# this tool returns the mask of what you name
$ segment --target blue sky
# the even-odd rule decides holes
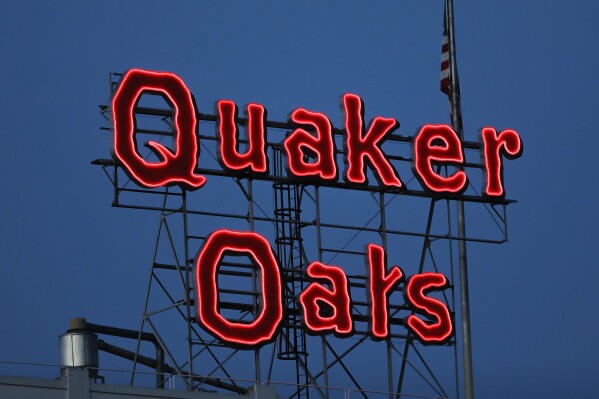
[[[4,145],[0,148],[1,204],[0,279],[1,327],[0,361],[58,363],[57,336],[65,331],[70,317],[85,316],[95,322],[134,328],[139,324],[157,219],[155,214],[111,208],[112,192],[100,169],[90,166],[90,160],[109,157],[111,141],[96,107],[108,101],[108,72],[122,72],[132,67],[175,72],[183,78],[193,92],[200,112],[212,112],[215,100],[228,98],[240,105],[259,101],[269,110],[269,119],[285,120],[289,112],[300,106],[327,113],[336,126],[341,124],[338,96],[350,91],[364,98],[367,117],[390,116],[402,123],[398,133],[412,136],[423,123],[448,123],[447,98],[438,90],[443,1],[367,2],[219,2],[166,4],[162,2],[120,2],[82,3],[8,2],[0,14],[0,72],[4,79],[0,96],[0,110]],[[455,1],[457,45],[466,140],[475,140],[479,127],[515,128],[524,140],[524,156],[505,165],[506,195],[519,201],[509,207],[509,242],[504,245],[473,245],[469,246],[475,390],[479,397],[593,397],[599,395],[596,371],[599,296],[595,295],[598,273],[594,253],[598,223],[595,150],[599,147],[596,127],[599,53],[598,3],[593,1]],[[3,374],[19,370],[0,364]],[[467,221],[476,228],[475,216]]]

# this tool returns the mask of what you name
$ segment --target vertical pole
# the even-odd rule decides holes
[[[322,263],[322,243],[321,230],[320,207],[319,186],[315,185],[315,206],[316,214],[315,218],[316,228],[316,235],[318,251],[318,261]],[[328,369],[327,352],[326,343],[323,335],[321,338],[321,346],[322,356],[323,370],[325,390],[325,398],[328,399],[329,397],[329,390]]]
[[[190,386],[192,386],[193,378],[193,361],[191,333],[191,277],[189,271],[189,243],[186,241],[189,234],[187,222],[187,190],[181,188],[182,202],[181,206],[183,211],[183,259],[184,257],[183,266],[185,269],[185,307],[187,319],[187,361],[189,364],[189,380]]]
[[[471,342],[469,296],[467,265],[466,239],[464,205],[463,201],[457,201],[458,242],[459,260],[459,270],[462,322],[462,339],[464,371],[464,386],[466,399],[473,399],[474,395],[473,382],[473,371]],[[464,136],[461,123],[460,124],[461,109],[455,45],[454,15],[453,10],[453,0],[446,0],[446,5],[450,59],[451,91],[452,124],[458,135],[463,141]]]
[[[164,354],[164,350],[160,347],[158,343],[156,343],[156,388],[164,389],[164,367],[165,363]],[[160,350],[157,349],[160,348]],[[137,350],[136,355],[137,355]]]
[[[252,179],[247,179],[248,205],[248,211],[249,223],[250,231],[255,232],[254,220],[253,183]],[[260,350],[256,348],[254,352],[255,368],[255,378],[257,384],[261,384],[260,361]],[[252,268],[252,288],[254,293],[258,294],[257,279],[257,275],[256,268]],[[253,301],[253,313],[255,319],[258,314],[258,307],[257,298],[254,294]]]
[[[191,297],[191,282],[189,258],[189,246],[188,239],[189,235],[188,226],[187,199],[186,190],[182,188],[182,209],[184,237],[184,260],[183,264],[185,269],[186,312],[187,326],[188,354],[189,373],[188,376],[189,380],[188,387],[193,387],[193,355],[192,332],[192,320]]]
[[[384,192],[380,191],[379,194],[379,203],[380,221],[381,219],[380,228],[380,233],[382,241],[382,246],[386,255],[388,253],[387,248],[386,217],[385,210],[385,203]],[[392,399],[393,395],[393,379],[392,356],[392,350],[391,341],[389,337],[386,341],[387,357],[387,372],[389,399]],[[387,265],[385,262],[385,268]]]
[[[462,201],[458,201],[457,205],[458,231],[459,270],[462,322],[462,338],[463,352],[464,374],[464,381],[465,399],[474,399],[473,386],[473,371],[471,341],[469,297],[466,244],[465,239],[466,235],[465,230],[464,205]]]

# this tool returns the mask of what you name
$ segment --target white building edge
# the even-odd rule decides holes
[[[280,399],[273,386],[255,385],[248,389],[247,394],[243,395],[181,390],[172,390],[122,385],[102,384],[96,383],[89,370],[75,367],[68,367],[63,369],[59,378],[55,379],[32,378],[28,377],[0,376],[0,398],[15,399],[29,399],[33,398],[48,399],[104,399],[137,398],[185,399]]]

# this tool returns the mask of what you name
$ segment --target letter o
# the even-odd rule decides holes
[[[273,339],[283,317],[282,286],[278,262],[267,240],[258,233],[223,230],[214,231],[207,239],[198,256],[195,267],[196,301],[198,320],[209,332],[225,342],[242,346],[255,346],[264,344]],[[241,254],[246,254],[252,258],[256,265],[260,268],[262,300],[260,312],[251,323],[232,322],[224,318],[219,312],[218,305],[219,301],[218,297],[217,274],[219,265],[226,252]]]

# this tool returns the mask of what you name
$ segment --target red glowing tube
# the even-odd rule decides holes
[[[288,167],[292,174],[298,177],[316,177],[323,180],[337,181],[337,168],[335,160],[335,155],[336,151],[332,133],[332,125],[326,115],[299,108],[294,111],[291,115],[291,120],[295,123],[301,125],[309,125],[313,127],[316,133],[316,137],[303,129],[299,128],[293,131],[290,136],[285,139],[284,144],[288,157]],[[313,162],[307,162],[305,154],[317,160]]]
[[[402,270],[398,266],[394,266],[386,276],[385,256],[383,248],[376,245],[372,244],[368,246],[368,261],[367,280],[369,293],[368,297],[369,309],[369,319],[371,334],[375,339],[383,339],[387,338],[389,333],[388,306],[389,297],[392,292],[392,288],[402,282],[404,278]]]
[[[380,184],[389,187],[404,188],[397,173],[380,147],[384,141],[385,136],[393,132],[399,125],[395,119],[389,118],[377,117],[372,121],[366,134],[364,134],[363,105],[362,99],[358,96],[353,94],[344,94],[343,101],[345,116],[345,127],[347,135],[345,143],[345,160],[347,167],[345,174],[345,180],[352,183],[359,184],[367,183],[365,158],[376,171],[375,175]]]
[[[326,279],[331,285],[331,289],[326,288],[322,284],[315,282],[311,283],[299,296],[299,301],[303,309],[303,319],[308,331],[312,333],[322,333],[332,331],[339,336],[352,334],[353,330],[353,325],[351,317],[351,301],[348,289],[348,283],[347,278],[343,270],[335,266],[325,265],[319,262],[313,262],[308,267],[306,271],[309,276],[314,279]],[[328,315],[323,315],[322,309],[318,302],[323,302],[332,308],[332,314]]]
[[[427,322],[414,315],[410,315],[407,320],[407,327],[414,332],[422,343],[440,345],[445,343],[449,340],[453,333],[453,325],[451,315],[446,305],[437,299],[425,296],[431,291],[442,290],[448,286],[448,282],[445,276],[439,273],[424,273],[417,274],[409,278],[403,292],[406,302],[410,303],[416,312],[435,321]]]
[[[202,176],[195,173],[199,152],[197,131],[198,127],[195,104],[191,93],[182,80],[172,73],[154,72],[137,69],[132,69],[127,72],[122,79],[112,101],[112,106],[114,129],[114,156],[123,166],[126,172],[138,183],[143,186],[153,188],[174,184],[178,184],[189,189],[197,189],[205,183],[206,179]],[[175,126],[176,148],[175,152],[154,141],[150,141],[146,144],[159,158],[160,162],[148,162],[139,155],[135,138],[136,126],[134,109],[144,92],[151,92],[160,94],[168,101],[175,110],[174,122]]]
[[[226,100],[222,100],[217,103],[218,113],[217,134],[220,144],[220,150],[218,158],[221,165],[225,169],[233,171],[240,171],[248,169],[257,173],[266,173],[268,170],[268,161],[266,153],[266,132],[265,128],[266,114],[266,110],[262,105],[252,103],[247,105],[247,112],[248,126],[246,130],[247,134],[248,145],[247,150],[244,154],[240,154],[238,150],[238,144],[239,136],[237,118],[238,112],[236,104],[232,101]]]
[[[436,193],[459,193],[465,190],[467,186],[468,179],[465,172],[460,170],[448,177],[444,177],[436,173],[433,168],[433,163],[442,163],[454,165],[461,165],[464,161],[463,151],[460,139],[453,129],[447,125],[424,125],[420,130],[413,142],[413,167],[414,173],[421,183],[424,188]]]
[[[211,333],[225,342],[245,347],[262,345],[273,339],[283,317],[282,286],[278,262],[267,240],[258,234],[251,232],[242,232],[223,230],[216,231],[209,236],[203,246],[197,259],[195,268],[196,304],[199,322]],[[226,253],[249,256],[260,269],[262,298],[260,312],[251,323],[233,322],[226,320],[219,312],[219,303],[217,277],[218,268],[223,257]]]
[[[503,130],[499,135],[493,127],[486,127],[481,130],[479,138],[481,142],[481,158],[485,165],[483,192],[486,196],[503,198],[505,194],[504,188],[502,155],[509,159],[515,159],[522,155],[523,148],[521,140],[517,132],[513,130]]]

